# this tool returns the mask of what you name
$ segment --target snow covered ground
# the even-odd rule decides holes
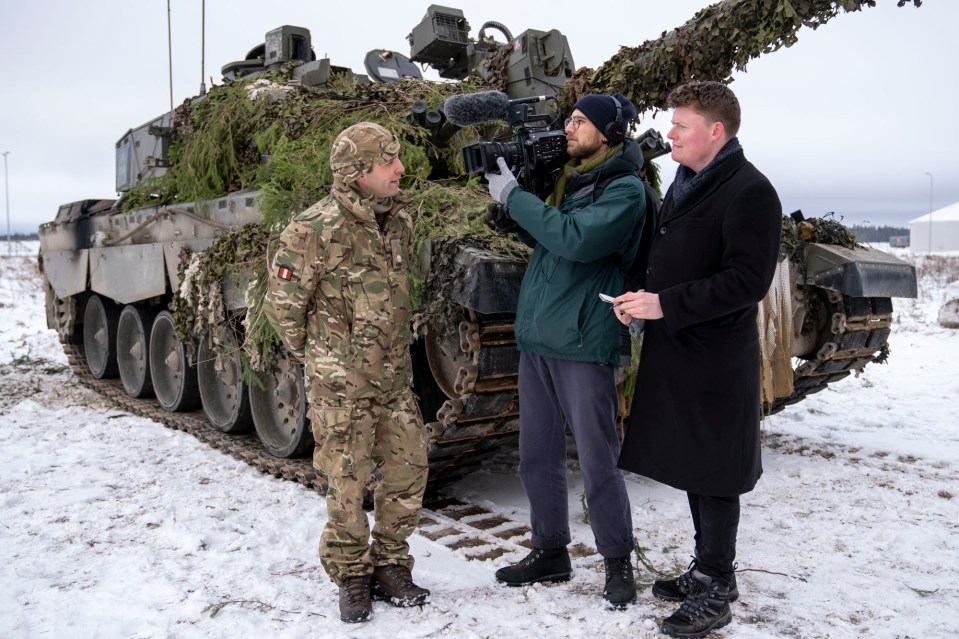
[[[324,498],[293,483],[275,479],[202,444],[189,435],[109,407],[74,381],[53,331],[46,330],[35,243],[17,245],[10,256],[3,241],[0,254],[0,637],[354,637],[393,639],[412,637],[657,637],[657,623],[674,609],[644,591],[627,611],[608,611],[602,604],[603,563],[595,556],[576,558],[571,582],[512,589],[494,584],[493,571],[522,552],[483,562],[419,533],[411,539],[418,582],[434,591],[431,605],[399,610],[377,602],[373,622],[349,627],[338,621],[336,589],[319,566],[315,551],[326,514]],[[738,558],[741,599],[733,605],[734,623],[710,636],[734,638],[803,637],[959,637],[959,331],[939,328],[936,318],[946,285],[957,277],[957,257],[916,259],[922,274],[919,300],[897,300],[889,363],[873,366],[765,420],[764,475],[755,491],[744,496]],[[637,476],[627,476],[636,537],[644,552],[636,575],[647,587],[655,577],[651,569],[677,573],[689,562],[691,532],[684,494]],[[510,455],[452,487],[450,494],[523,523],[527,518],[527,503]],[[592,547],[592,536],[581,516],[580,486],[574,467],[571,506],[574,542]]]

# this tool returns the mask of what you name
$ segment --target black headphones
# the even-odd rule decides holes
[[[610,147],[617,144],[625,138],[624,128],[622,122],[622,108],[620,103],[616,97],[612,96],[608,96],[613,100],[616,108],[616,115],[615,120],[607,124],[604,130],[604,134]]]

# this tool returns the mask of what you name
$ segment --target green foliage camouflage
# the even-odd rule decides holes
[[[463,130],[457,137],[465,142],[440,149],[432,144],[427,131],[406,121],[413,101],[422,100],[433,109],[454,92],[476,90],[468,81],[459,85],[409,81],[386,85],[324,89],[301,86],[282,77],[281,71],[212,88],[207,95],[186,102],[176,110],[170,153],[170,167],[164,175],[147,185],[131,190],[124,202],[125,211],[149,205],[199,201],[242,190],[260,190],[259,205],[264,214],[264,226],[273,231],[280,229],[296,214],[327,194],[332,181],[328,155],[333,138],[343,129],[361,120],[378,122],[396,133],[404,143],[400,157],[407,169],[405,186],[434,178],[441,178],[461,172],[460,148],[476,138],[476,130]]]
[[[198,336],[206,336],[217,344],[223,342],[219,330],[238,330],[245,317],[229,316],[223,296],[226,286],[241,295],[255,290],[265,271],[264,256],[269,237],[260,224],[248,224],[234,231],[218,236],[207,249],[201,252],[182,253],[178,270],[180,286],[174,293],[170,306],[177,335],[190,347]],[[256,347],[267,352],[278,340],[273,332],[259,330]],[[255,321],[262,321],[258,316]]]

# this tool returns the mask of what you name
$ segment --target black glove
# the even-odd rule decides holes
[[[509,212],[506,206],[499,204],[488,204],[485,216],[486,221],[490,227],[504,233],[516,232],[520,226],[510,217]]]

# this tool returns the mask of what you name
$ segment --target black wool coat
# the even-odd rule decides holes
[[[740,150],[711,169],[678,206],[673,204],[671,186],[655,224],[645,272],[645,291],[658,293],[664,316],[661,320],[647,321],[634,396],[618,466],[691,493],[716,496],[740,495],[753,489],[762,472],[759,435],[760,407],[760,354],[756,309],[770,286],[778,257],[782,212],[780,201],[768,179],[747,161]]]

